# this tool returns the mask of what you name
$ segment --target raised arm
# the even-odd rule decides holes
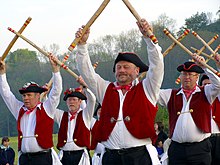
[[[88,86],[88,87],[96,96],[98,101],[101,102],[102,102],[104,95],[106,89],[109,83],[110,82],[106,81],[97,74],[96,74],[91,62],[88,51],[87,45],[86,43],[89,36],[90,30],[87,30],[86,32],[81,39],[77,46],[77,50],[78,52],[76,56],[77,66],[77,68],[80,74],[81,75]],[[80,28],[76,33],[76,37],[80,37],[81,35],[82,29]]]
[[[21,108],[23,104],[24,103],[20,101],[16,99],[16,98],[12,92],[11,91],[8,83],[6,77],[6,66],[4,61],[0,60],[0,93],[6,105],[15,118],[17,120],[20,108]]]
[[[48,96],[48,98],[44,103],[45,108],[48,114],[52,119],[53,117],[55,112],[58,105],[59,105],[61,92],[62,92],[62,78],[60,72],[60,68],[55,61],[56,57],[52,55],[49,57],[52,68],[53,73],[52,74],[53,83],[52,88]]]
[[[143,20],[142,18],[141,23],[137,23],[145,41],[147,45],[148,56],[149,64],[149,69],[146,75],[146,77],[143,81],[143,85],[148,99],[150,100],[152,104],[156,105],[156,103],[159,97],[159,94],[163,79],[164,71],[164,67],[163,56],[161,52],[161,48],[158,44],[154,44],[147,36],[146,38],[146,33],[148,29],[152,31],[152,28],[144,18]]]

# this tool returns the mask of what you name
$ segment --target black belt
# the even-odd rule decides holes
[[[65,151],[64,150],[62,151],[66,154],[70,154],[83,153],[85,151],[83,150],[79,150]]]
[[[46,154],[51,153],[51,149],[47,149],[49,150],[45,150],[37,152],[32,152],[22,153],[22,155],[27,156],[35,156],[42,155]]]
[[[120,154],[120,155],[129,153],[136,152],[144,150],[145,151],[146,150],[146,146],[139,146],[137,147],[126,148],[118,149],[111,149],[105,148],[107,152],[115,153]]]
[[[188,142],[180,143],[172,140],[172,143],[179,144],[177,145],[189,146],[201,143],[205,142],[210,138],[207,138],[199,142]]]
[[[212,132],[211,137],[219,137],[220,135],[220,133],[213,133]]]

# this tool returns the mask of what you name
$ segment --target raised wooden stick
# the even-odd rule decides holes
[[[182,44],[173,37],[167,29],[164,29],[164,33],[171,39],[176,43],[184,50],[191,56],[193,57],[193,53]],[[204,62],[201,62],[202,65],[209,69],[214,73],[219,76],[220,76],[220,73],[210,66]]]
[[[141,20],[141,18],[134,8],[128,0],[122,0],[127,7],[133,15],[137,20],[139,23]],[[147,35],[155,44],[159,42],[158,41],[157,39],[151,30],[148,30],[147,33]]]
[[[176,45],[176,43],[174,42],[164,51],[163,56],[165,57]],[[180,42],[185,36],[189,34],[190,30],[189,29],[185,29],[185,32],[184,30],[183,34],[176,40]]]
[[[211,52],[215,57],[215,52],[214,51],[202,38],[194,31],[192,31],[192,34],[204,44]]]
[[[219,49],[220,49],[220,45],[218,45],[214,51],[216,55],[217,54]],[[211,59],[206,59],[206,64],[209,60]],[[212,57],[213,55],[214,54],[209,55]],[[215,57],[214,60],[216,61]]]
[[[203,52],[201,52],[201,55],[203,55],[208,58],[214,60],[216,60],[214,58],[207,54]],[[199,52],[199,50],[193,47],[189,47],[197,53]]]
[[[105,8],[109,2],[111,0],[104,0],[103,2],[98,9],[90,19],[85,26],[82,31],[82,36],[84,35],[86,31],[94,22],[102,12]],[[70,50],[72,52],[74,48],[75,48],[79,41],[80,41],[81,37],[77,38],[75,38],[73,42],[72,42],[68,48],[68,50]]]
[[[211,45],[218,37],[218,35],[216,35],[206,44]],[[205,50],[206,46],[204,46],[196,53],[199,55]],[[175,83],[178,84],[179,84],[181,80],[180,81],[180,76],[176,79]],[[206,61],[206,63],[207,63],[207,62]]]
[[[50,54],[46,52],[36,45],[31,41],[19,33],[9,27],[8,30],[12,32],[18,36],[31,45],[39,51],[39,52],[48,57],[50,56]],[[57,59],[56,62],[56,63],[69,73],[75,78],[78,79],[78,75],[76,74],[65,65],[61,61]]]
[[[16,34],[15,36],[10,43],[6,49],[2,56],[2,61],[5,59],[12,47],[18,38],[18,37]],[[21,34],[30,22],[32,19],[33,18],[29,17],[28,18],[18,32],[19,33]]]

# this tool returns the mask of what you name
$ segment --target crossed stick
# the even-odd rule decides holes
[[[50,54],[46,52],[36,45],[31,41],[22,35],[11,28],[9,26],[8,30],[12,32],[18,36],[31,45],[39,51],[39,52],[48,57],[50,56]],[[59,66],[65,70],[75,78],[78,79],[78,75],[76,74],[65,65],[65,64],[60,61],[61,60],[56,59],[56,61],[55,61]]]
[[[176,43],[174,42],[164,51],[163,56],[165,57],[176,45]],[[190,30],[189,29],[185,29],[185,32],[184,30],[183,34],[176,40],[180,42],[184,37],[185,39],[185,36],[189,34]]]
[[[128,0],[122,0],[128,8],[133,15],[137,20],[139,23],[141,20],[141,18],[134,8],[130,3]],[[149,30],[146,32],[148,37],[154,42],[152,43],[156,43],[154,44],[158,43],[158,40],[157,39],[151,30]]]
[[[167,29],[164,29],[164,33],[171,39],[176,43],[184,50],[191,56],[193,57],[193,53],[182,44],[173,37]],[[209,69],[218,76],[220,77],[220,73],[210,66],[204,62],[201,62],[202,65]]]
[[[220,36],[216,35],[206,44],[210,45]],[[205,50],[206,46],[203,46],[200,50],[196,51],[197,55],[199,55]],[[181,80],[180,81],[180,76],[176,79],[175,83],[178,84],[179,84]],[[207,61],[206,62],[207,64]]]
[[[213,55],[214,57],[216,53],[217,52],[213,52],[215,51],[202,39],[195,31],[192,31],[192,34],[204,44],[204,46],[206,46],[210,51]]]
[[[9,52],[12,47],[15,43],[18,38],[18,37],[16,34],[15,36],[9,44],[2,56],[2,61],[5,59]],[[28,18],[18,32],[19,33],[21,34],[30,22],[32,19],[33,18],[29,17]]]
[[[207,53],[201,52],[202,55],[206,57],[207,57],[206,63],[210,60],[214,60],[215,62],[215,58],[211,56],[214,54],[208,55]],[[190,48],[195,51],[197,54],[199,51],[199,50],[193,47]],[[217,54],[217,52],[220,47],[220,45],[213,51],[216,52]]]
[[[104,0],[103,2],[98,9],[90,19],[85,26],[82,31],[82,35],[80,36],[83,36],[87,30],[94,22],[102,12],[105,8],[109,2],[111,0]],[[77,38],[75,38],[73,42],[72,42],[68,48],[71,52],[72,52],[74,48],[75,48],[79,41],[80,41],[81,37]]]

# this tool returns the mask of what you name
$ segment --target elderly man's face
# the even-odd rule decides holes
[[[134,79],[136,79],[139,73],[139,67],[135,66],[133,63],[125,61],[120,61],[116,64],[115,71],[115,75],[117,82],[121,85],[127,85],[131,83]]]
[[[181,82],[184,89],[188,89],[188,90],[192,89],[197,85],[197,81],[199,77],[199,74],[195,72],[186,72],[182,71],[180,75]]]

